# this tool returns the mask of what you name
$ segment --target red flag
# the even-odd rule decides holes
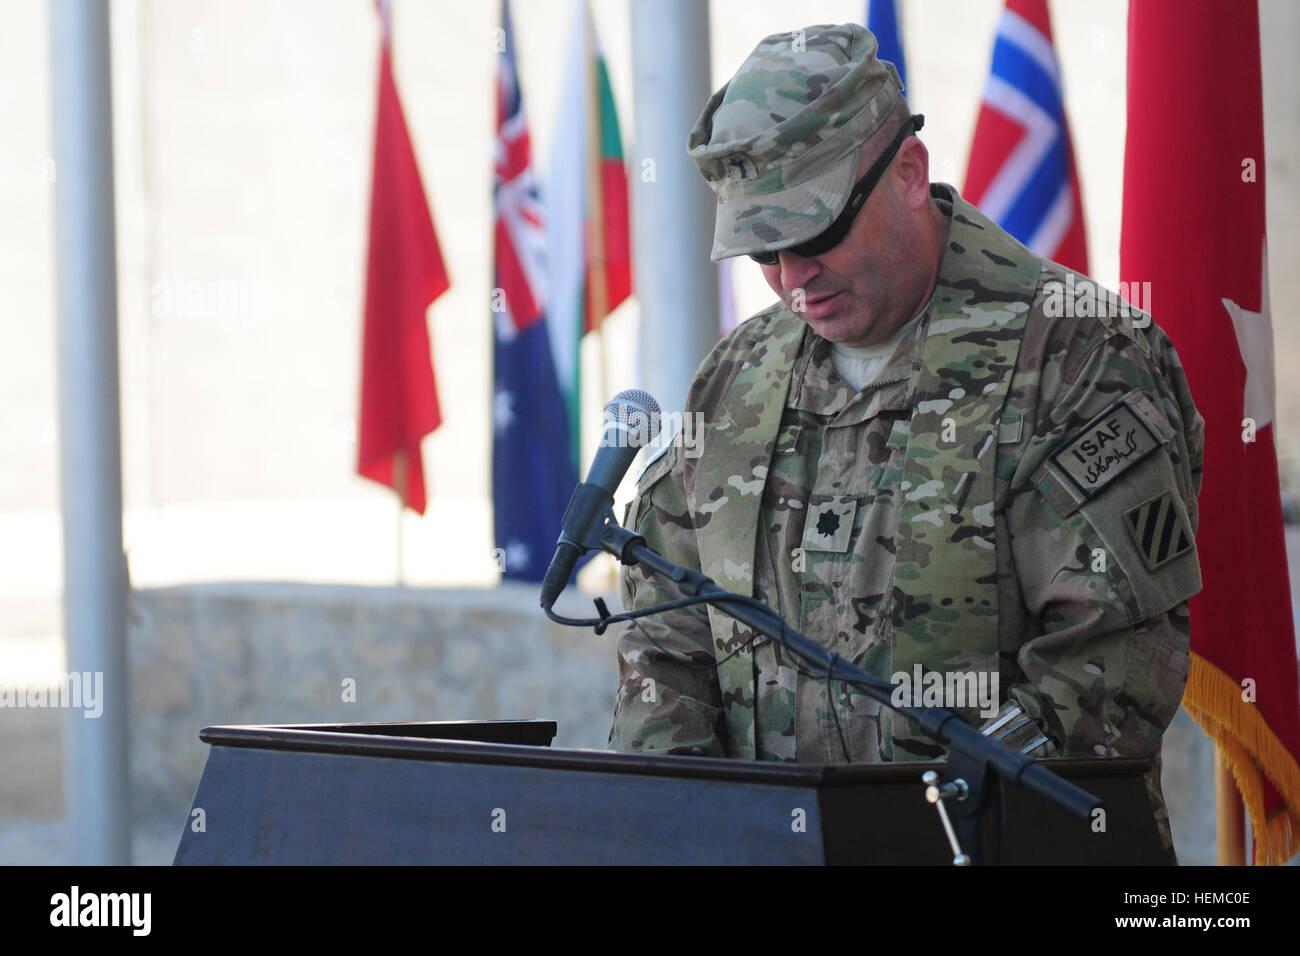
[[[1154,319],[1169,333],[1184,363],[1194,400],[1205,420],[1205,466],[1197,541],[1205,589],[1191,601],[1193,662],[1183,704],[1217,743],[1231,768],[1253,823],[1257,862],[1283,862],[1300,850],[1300,696],[1273,424],[1274,390],[1271,322],[1268,305],[1262,98],[1257,5],[1229,0],[1134,0],[1129,12],[1128,111],[1120,272],[1129,287],[1148,281]]]
[[[441,423],[426,314],[428,306],[450,287],[393,76],[388,30],[386,22],[381,53],[371,201],[362,377],[358,437],[358,473],[396,490],[403,504],[423,515],[427,504],[420,441]]]

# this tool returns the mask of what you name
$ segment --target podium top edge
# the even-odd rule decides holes
[[[204,727],[199,737],[213,747],[219,747],[423,760],[439,762],[512,765],[591,772],[698,778],[801,787],[860,785],[864,783],[916,779],[919,793],[921,775],[939,762],[891,763],[830,766],[677,755],[623,753],[601,750],[555,749],[548,746],[557,729],[554,721],[521,720],[515,721],[390,722],[346,724],[224,725]],[[1071,778],[1145,774],[1152,764],[1147,758],[1057,759],[1037,761],[1053,772]],[[516,735],[506,740],[474,738],[473,733]]]

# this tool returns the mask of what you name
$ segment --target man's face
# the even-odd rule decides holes
[[[916,195],[928,202],[928,164],[924,146],[916,138],[908,138],[866,200],[843,240],[827,252],[810,258],[782,250],[777,264],[760,266],[766,282],[788,307],[824,339],[851,346],[873,345],[885,340],[919,311],[933,275],[932,257],[925,255]],[[879,151],[864,153],[857,175],[864,175]]]

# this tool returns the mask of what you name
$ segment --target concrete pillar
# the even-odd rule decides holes
[[[60,480],[64,551],[64,623],[68,675],[77,672],[82,707],[69,707],[64,714],[64,810],[68,821],[72,863],[83,865],[124,865],[130,863],[129,786],[127,750],[126,571],[122,540],[122,510],[109,7],[103,0],[50,0],[50,27],[57,265]],[[99,714],[85,706],[93,693]]]
[[[665,411],[680,410],[694,370],[720,336],[717,267],[710,261],[715,205],[713,194],[686,154],[686,139],[710,94],[710,50],[708,4],[699,0],[631,0],[635,125],[631,174],[634,211],[634,283],[641,310],[639,341],[639,385],[656,397]]]

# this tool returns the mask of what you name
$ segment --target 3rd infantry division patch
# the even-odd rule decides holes
[[[1186,519],[1169,491],[1164,492],[1128,510],[1124,515],[1130,532],[1149,570],[1153,571],[1177,557],[1194,549],[1193,538]]]

